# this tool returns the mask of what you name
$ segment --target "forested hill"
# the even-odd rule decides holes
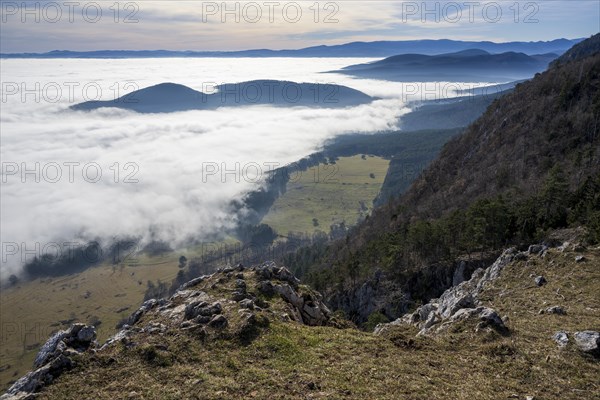
[[[587,177],[598,172],[600,151],[599,139],[600,89],[600,52],[596,51],[589,55],[582,51],[585,47],[594,47],[600,36],[596,36],[566,53],[563,59],[572,61],[557,64],[528,82],[518,85],[514,91],[492,104],[483,116],[470,126],[464,134],[455,138],[446,145],[438,158],[414,184],[403,199],[403,204],[422,214],[435,216],[467,205],[476,199],[506,193],[518,196],[524,196],[538,193],[552,167],[559,167],[573,189]]]
[[[593,36],[589,39],[579,43],[574,46],[551,64],[555,66],[573,61],[587,57],[600,52],[600,33]]]
[[[386,317],[393,317],[402,310],[390,311],[389,291],[400,293],[392,301],[400,308],[413,301],[437,296],[452,280],[458,257],[496,251],[503,246],[543,240],[552,229],[583,225],[589,226],[589,241],[600,241],[600,53],[590,50],[598,40],[596,35],[564,55],[566,62],[553,65],[547,71],[516,87],[514,91],[493,102],[484,114],[461,135],[447,143],[436,160],[427,168],[402,197],[390,200],[342,240],[320,249],[308,249],[285,261],[299,274],[327,294],[330,302],[363,321],[370,312],[385,309]],[[360,299],[365,284],[370,285],[373,299]],[[372,303],[367,308],[356,304]]]

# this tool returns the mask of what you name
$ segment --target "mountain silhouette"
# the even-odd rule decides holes
[[[71,109],[87,111],[105,107],[111,107],[125,109],[143,113],[163,113],[194,110],[212,110],[222,107],[237,107],[255,105],[267,105],[281,107],[290,107],[299,106],[321,108],[340,108],[369,103],[375,99],[360,91],[343,86],[331,84],[303,83],[297,83],[288,81],[266,80],[257,80],[239,83],[229,83],[216,86],[208,93],[197,91],[181,84],[171,83],[163,83],[132,92],[115,100],[103,101],[89,101],[72,106]]]
[[[395,81],[449,81],[472,82],[511,81],[527,78],[546,69],[549,63],[559,56],[553,53],[532,56],[522,53],[510,52],[495,54],[479,49],[469,49],[458,52],[431,56],[420,54],[402,54],[365,64],[352,65],[335,72],[366,78],[390,80]]]

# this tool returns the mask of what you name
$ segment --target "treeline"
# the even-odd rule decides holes
[[[117,264],[133,256],[138,248],[138,240],[129,237],[128,239],[118,240],[107,246],[103,246],[99,241],[92,241],[87,243],[67,242],[59,242],[47,243],[43,245],[37,244],[35,251],[36,255],[29,261],[25,263],[23,267],[24,277],[30,279],[61,276],[80,272],[103,262],[109,262]]]
[[[403,131],[383,132],[372,135],[354,134],[337,137],[326,144],[323,150],[312,154],[291,164],[272,171],[266,181],[264,187],[250,193],[240,202],[234,202],[233,206],[235,210],[245,209],[244,217],[245,225],[240,227],[241,231],[235,233],[242,241],[249,225],[257,225],[267,213],[277,198],[286,193],[286,185],[295,174],[304,172],[320,164],[335,164],[339,157],[346,157],[368,154],[392,160],[380,194],[375,201],[375,205],[380,205],[387,201],[390,196],[397,196],[405,191],[418,175],[437,155],[442,146],[449,140],[462,132],[462,128],[410,131]]]
[[[318,290],[331,289],[332,285],[348,283],[367,278],[376,267],[397,281],[407,282],[411,275],[424,265],[453,262],[460,256],[502,249],[511,245],[524,245],[544,240],[549,230],[584,225],[588,231],[587,240],[591,243],[600,243],[600,176],[590,176],[574,191],[570,191],[567,180],[559,168],[555,167],[551,171],[540,193],[519,201],[500,195],[494,198],[477,200],[464,210],[458,210],[437,219],[423,219],[399,210],[394,216],[396,229],[377,236],[360,238],[365,245],[347,253],[334,243],[329,246],[320,245],[301,249],[296,253],[285,258],[286,265],[295,273]]]
[[[291,260],[296,271],[306,273],[306,278],[321,289],[337,291],[337,282],[326,286],[325,282],[349,281],[348,275],[359,275],[358,285],[379,269],[384,268],[396,274],[418,274],[424,265],[452,259],[455,255],[540,240],[547,229],[581,224],[589,227],[589,241],[598,241],[598,223],[597,202],[600,149],[598,145],[600,126],[600,53],[553,68],[517,86],[513,92],[493,102],[484,115],[445,145],[440,154],[401,197],[395,197],[377,209],[342,241],[330,244],[324,255],[308,266],[301,260]]]

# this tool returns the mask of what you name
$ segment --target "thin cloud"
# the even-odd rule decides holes
[[[103,17],[96,23],[88,23],[77,13],[73,23],[69,22],[67,10],[58,22],[49,23],[43,17],[40,23],[30,22],[22,23],[20,14],[9,15],[3,10],[2,34],[0,40],[3,52],[39,52],[57,49],[81,50],[126,49],[221,50],[236,50],[256,48],[293,49],[326,43],[337,44],[355,40],[390,40],[436,38],[470,39],[478,36],[477,32],[487,40],[497,41],[510,40],[550,40],[559,37],[576,38],[589,36],[599,31],[600,7],[597,1],[570,1],[517,2],[518,7],[512,2],[477,2],[472,22],[464,2],[408,2],[386,1],[362,2],[357,1],[318,3],[321,8],[317,16],[312,2],[299,2],[304,13],[297,23],[291,23],[283,17],[281,8],[288,3],[282,2],[270,23],[267,7],[261,7],[264,16],[256,23],[247,22],[241,14],[237,23],[233,15],[225,15],[219,2],[215,2],[219,9],[215,14],[203,15],[202,5],[210,2],[187,1],[182,2],[158,1],[137,2],[139,9],[134,15],[138,23],[122,23],[127,13],[123,11],[119,14],[120,22],[115,23],[113,11],[107,8],[113,3],[100,3],[105,7]],[[485,4],[500,4],[503,16],[496,22],[483,18]],[[427,14],[425,10],[433,10],[438,3],[438,18]],[[460,8],[461,17],[457,19],[457,7],[447,8],[448,4],[457,4]],[[335,4],[337,9],[322,9],[329,3]],[[252,2],[240,2],[240,14],[245,5]],[[488,15],[494,19],[494,13],[490,11]],[[555,29],[560,21],[560,30]]]

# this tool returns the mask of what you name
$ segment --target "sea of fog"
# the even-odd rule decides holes
[[[409,100],[454,97],[456,89],[469,87],[447,83],[411,84],[357,79],[343,75],[321,73],[372,60],[340,58],[315,59],[279,58],[257,59],[180,59],[159,59],[80,60],[76,59],[28,60],[0,60],[2,87],[0,123],[2,172],[1,208],[2,261],[0,278],[4,279],[26,261],[43,252],[56,253],[71,245],[98,239],[105,242],[122,237],[141,237],[143,241],[164,240],[176,247],[191,238],[202,240],[236,226],[237,214],[231,213],[230,202],[259,187],[268,170],[293,162],[320,149],[325,141],[339,135],[358,132],[368,134],[395,128]],[[254,79],[269,79],[345,85],[379,98],[371,104],[344,109],[282,108],[259,106],[166,114],[140,114],[114,109],[80,112],[70,111],[67,106],[86,100],[111,100],[128,92],[164,82],[180,83],[201,91],[216,84],[242,82]]]

